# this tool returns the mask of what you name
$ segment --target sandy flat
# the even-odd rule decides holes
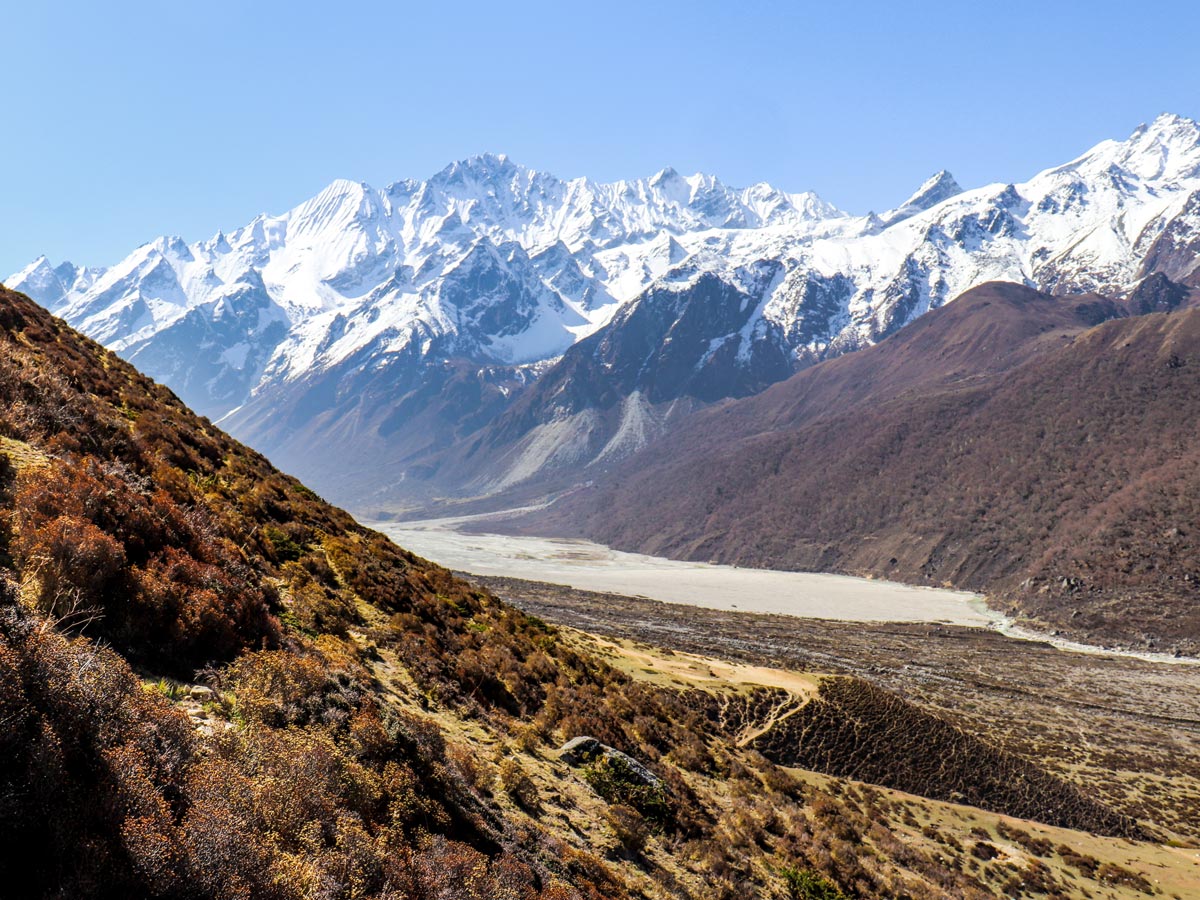
[[[999,617],[985,609],[978,594],[922,587],[836,575],[787,572],[680,561],[622,552],[588,541],[456,532],[460,518],[394,523],[367,523],[410,551],[452,569],[482,575],[499,575],[566,585],[583,590],[617,593],[708,608],[855,621],[933,622],[987,626]]]

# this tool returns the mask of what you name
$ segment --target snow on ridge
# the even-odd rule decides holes
[[[1200,185],[1200,124],[1166,113],[1122,141],[1104,141],[1074,160],[1014,185],[996,184],[964,191],[945,170],[930,178],[902,206],[880,216],[849,216],[811,193],[787,193],[764,183],[733,189],[709,174],[682,175],[668,167],[647,178],[603,183],[582,177],[565,180],[521,166],[503,154],[484,154],[452,163],[425,181],[400,180],[380,189],[350,180],[335,180],[315,196],[280,215],[260,215],[241,228],[190,244],[173,237],[157,238],[108,269],[84,269],[39,258],[7,280],[93,336],[122,351],[145,346],[192,315],[221,316],[229,345],[214,349],[214,366],[265,357],[261,384],[333,367],[364,354],[459,353],[492,364],[524,364],[552,358],[597,329],[654,283],[682,292],[707,272],[755,295],[756,310],[743,335],[743,354],[752,336],[788,333],[792,352],[868,342],[982,281],[1000,277],[1051,289],[1119,290],[1135,277],[1149,243],[1175,219]],[[778,263],[769,291],[739,281],[760,262]],[[215,303],[234,294],[254,296],[254,303]],[[270,309],[274,329],[259,328],[260,309]]]

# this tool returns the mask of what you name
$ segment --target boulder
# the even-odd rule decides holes
[[[605,744],[591,736],[579,736],[569,740],[560,748],[559,755],[561,760],[574,767],[590,764],[600,756],[610,760],[619,759],[630,774],[640,783],[656,789],[662,785],[661,779],[650,770],[645,764],[623,752]]]

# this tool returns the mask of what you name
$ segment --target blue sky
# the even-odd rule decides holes
[[[0,107],[5,135],[0,144],[0,278],[44,252],[54,259],[104,265],[162,232],[194,240],[299,203],[338,176],[382,185],[402,177],[427,177],[450,161],[484,151],[506,152],[519,162],[567,177],[584,174],[606,180],[651,174],[664,166],[710,172],[737,186],[765,180],[789,190],[811,189],[851,213],[894,206],[933,171],[946,166],[964,186],[1020,179],[1077,155],[1105,137],[1122,137],[1163,110],[1200,118],[1200,71],[1192,45],[1200,20],[1197,3],[1075,2],[706,2],[505,3],[279,2],[114,2],[9,3],[0,15]]]

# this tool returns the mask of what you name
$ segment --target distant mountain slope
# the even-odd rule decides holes
[[[361,509],[559,480],[582,465],[604,467],[717,399],[745,396],[816,361],[869,345],[975,285],[1000,278],[1056,293],[1123,295],[1150,273],[1190,284],[1200,232],[1200,124],[1165,114],[1122,141],[1105,141],[1077,159],[1025,181],[963,191],[948,172],[938,173],[893,211],[848,217],[811,194],[789,194],[762,184],[735,190],[704,174],[684,177],[669,169],[647,179],[602,185],[584,178],[564,180],[519,166],[503,156],[480,156],[452,165],[425,181],[400,181],[382,190],[342,180],[295,209],[192,244],[164,236],[107,269],[37,261],[7,281],[173,387],[183,399],[328,492]],[[613,384],[581,386],[563,396],[553,387],[580,374],[586,382],[606,379],[611,365]],[[547,369],[547,383],[502,421],[498,418]]]
[[[653,291],[622,311],[613,323],[575,346],[515,401],[511,407],[441,462],[441,471],[465,481],[469,473],[479,473],[470,485],[478,494],[519,484],[523,473],[541,474],[541,484],[563,487],[580,480],[579,467],[594,477],[669,432],[697,409],[725,397],[747,397],[786,377],[790,362],[784,353],[769,354],[763,345],[755,345],[756,357],[739,361],[731,347],[714,354],[704,336],[713,331],[712,320],[722,315],[738,316],[738,296],[715,278],[695,288],[683,302],[673,293],[661,298]],[[788,413],[799,418],[814,402],[824,411],[841,411],[901,384],[908,390],[981,375],[1007,367],[1037,351],[1061,333],[1127,313],[1124,305],[1094,295],[1061,304],[1041,297],[1033,289],[976,290],[989,298],[937,310],[938,328],[916,323],[896,334],[887,353],[844,356],[807,371],[804,383],[812,383]],[[945,332],[972,315],[979,302],[997,304],[997,314],[984,330],[965,339],[945,340]],[[749,404],[735,408],[751,428],[770,428],[774,420],[759,421],[763,405]]]
[[[754,244],[750,234],[700,248],[622,309],[609,323],[572,347],[510,406],[479,432],[411,473],[431,478],[438,493],[475,496],[518,488],[512,499],[599,476],[615,462],[673,429],[696,409],[720,399],[750,395],[808,365],[871,344],[988,278],[1003,278],[1062,295],[1092,291],[1126,297],[1147,277],[1168,269],[1185,284],[1191,276],[1187,257],[1198,221],[1192,211],[1200,181],[1200,130],[1194,123],[1165,115],[1124,142],[1106,142],[1077,160],[1020,184],[962,192],[948,173],[938,173],[899,209],[788,245]],[[1164,297],[1150,301],[1168,309],[1180,299]]]
[[[816,366],[756,396],[701,413],[588,489],[562,501],[539,519],[535,528],[581,533],[620,548],[748,565],[854,573],[981,590],[1023,614],[1094,642],[1118,641],[1161,648],[1200,649],[1200,549],[1194,529],[1200,495],[1200,435],[1196,428],[1200,390],[1200,309],[1102,321],[1125,313],[1121,305],[1100,299],[1057,298],[1014,285],[992,284],[978,288],[871,349]],[[1148,282],[1127,304],[1139,309],[1180,291],[1161,278]]]

